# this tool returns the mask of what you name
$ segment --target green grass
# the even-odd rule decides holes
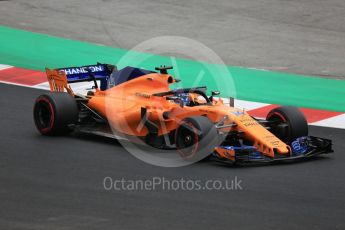
[[[209,90],[218,90],[222,92],[221,96],[226,97],[233,96],[240,99],[276,104],[332,110],[345,112],[345,81],[291,74],[278,72],[274,72],[230,66],[225,66],[225,69],[231,74],[225,74],[220,70],[223,66],[176,58],[176,62],[178,66],[178,78],[182,79],[183,87],[188,87],[193,86],[201,71],[205,73],[198,80],[198,85],[206,85]],[[120,68],[129,65],[151,69],[162,64],[167,65],[173,64],[171,57],[136,52],[118,48],[99,45],[86,42],[78,41],[0,26],[0,63],[25,68],[37,70],[42,70],[46,67],[52,68],[92,64],[99,62],[116,64],[126,55],[126,59],[121,61]],[[139,63],[136,61],[141,59],[145,61]],[[176,74],[173,70],[171,74]]]

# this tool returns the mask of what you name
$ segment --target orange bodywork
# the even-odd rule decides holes
[[[175,130],[183,119],[192,116],[206,116],[215,124],[224,119],[223,126],[229,126],[218,130],[221,132],[238,131],[242,132],[245,138],[253,142],[255,147],[266,156],[274,157],[275,153],[284,154],[290,154],[289,146],[274,135],[243,110],[225,105],[221,99],[213,99],[212,105],[188,106],[181,106],[173,101],[167,100],[165,96],[156,96],[153,94],[169,91],[169,85],[176,82],[174,78],[168,74],[152,73],[131,80],[103,91],[98,90],[91,96],[87,96],[88,100],[87,105],[109,121],[107,122],[120,133],[128,135],[144,137],[148,134],[148,130],[142,123],[142,116],[141,112],[142,108],[146,109],[148,118],[151,122],[155,123],[159,129],[158,135],[168,134],[171,131]],[[51,88],[55,86],[51,82],[51,78],[58,82],[56,85],[62,85],[71,95],[70,89],[66,82],[57,81],[58,72],[47,72]],[[221,157],[233,160],[235,152],[229,150],[225,150],[216,146],[215,149]],[[191,92],[190,98],[195,97]]]
[[[259,151],[264,153],[269,156],[274,157],[275,151],[281,154],[289,154],[289,147],[265,128],[243,110],[228,106],[223,103],[221,99],[214,100],[212,105],[206,105],[190,107],[186,106],[182,107],[174,102],[168,100],[164,97],[157,96],[153,96],[153,94],[170,90],[168,85],[175,82],[171,75],[165,74],[152,73],[127,82],[104,91],[98,91],[90,99],[88,103],[89,107],[95,110],[108,120],[112,127],[116,127],[116,130],[127,135],[142,136],[146,136],[148,132],[147,128],[141,124],[141,108],[146,108],[148,113],[148,119],[156,124],[159,128],[159,135],[167,134],[171,131],[176,129],[184,118],[195,116],[207,116],[212,122],[216,123],[226,116],[228,118],[224,123],[224,125],[235,123],[237,127],[227,128],[219,131],[228,132],[230,129],[244,132],[247,139],[252,140]],[[164,117],[164,113],[168,114],[168,117]]]

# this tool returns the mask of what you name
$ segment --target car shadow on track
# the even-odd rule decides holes
[[[121,146],[121,144],[118,140],[113,138],[100,136],[92,134],[82,133],[72,133],[70,136],[76,139],[81,140],[87,141],[90,142],[102,143],[110,145]]]
[[[199,164],[206,164],[218,167],[234,168],[238,169],[242,168],[255,167],[267,167],[287,165],[296,164],[302,164],[310,162],[324,161],[331,160],[331,158],[327,155],[319,155],[321,156],[317,156],[310,158],[304,158],[296,160],[287,161],[283,161],[264,163],[244,163],[246,164],[237,163],[235,164],[231,162],[222,162],[209,158],[204,159],[196,163]],[[91,134],[83,133],[73,133],[72,132],[71,137],[81,140],[85,141],[105,144],[114,146],[118,147],[122,147],[122,144],[116,139],[108,137],[99,136]],[[124,147],[124,151],[126,151]]]

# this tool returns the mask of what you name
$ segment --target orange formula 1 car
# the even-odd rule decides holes
[[[289,106],[276,108],[269,112],[266,119],[256,119],[242,109],[236,108],[231,104],[226,106],[221,98],[214,98],[219,92],[213,92],[208,97],[206,87],[188,88],[171,90],[168,86],[180,81],[166,72],[173,67],[163,66],[156,68],[157,72],[131,67],[118,70],[112,65],[99,63],[96,65],[46,70],[49,83],[52,92],[43,94],[37,98],[34,107],[34,121],[39,132],[44,135],[59,135],[68,133],[72,131],[84,132],[119,138],[129,138],[134,137],[149,145],[159,149],[174,149],[185,159],[201,159],[209,155],[221,161],[232,162],[269,162],[305,158],[321,154],[332,152],[332,144],[330,140],[312,136],[308,136],[308,127],[305,117],[297,108]],[[83,95],[74,93],[69,84],[85,81],[94,81],[94,89]]]

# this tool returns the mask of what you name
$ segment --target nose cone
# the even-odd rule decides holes
[[[236,122],[240,128],[242,130],[245,132],[245,136],[253,142],[255,147],[261,152],[270,157],[274,157],[275,153],[285,154],[289,154],[289,146],[282,141],[263,126],[259,123],[252,117],[246,113],[237,117]]]

